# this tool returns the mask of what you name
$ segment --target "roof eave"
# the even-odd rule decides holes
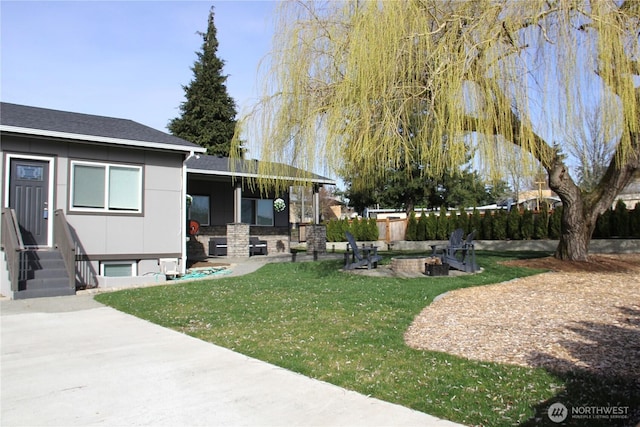
[[[290,177],[284,176],[264,175],[252,173],[242,172],[218,171],[191,168],[187,167],[187,173],[193,173],[214,176],[219,176],[237,178],[271,179],[278,179],[288,181],[303,183],[310,183],[330,185],[336,185],[336,181],[318,177],[310,177],[306,178],[302,177]]]
[[[30,135],[62,139],[76,140],[79,141],[112,144],[126,146],[131,146],[139,148],[156,149],[168,151],[176,151],[190,153],[206,153],[206,148],[198,146],[186,146],[175,144],[170,144],[154,142],[125,139],[71,133],[47,130],[12,126],[0,125],[0,132],[8,132],[17,134]]]

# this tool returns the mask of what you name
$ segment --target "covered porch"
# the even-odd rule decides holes
[[[273,191],[262,192],[252,183],[259,177],[257,160],[241,160],[231,169],[229,158],[201,155],[187,159],[187,192],[190,197],[188,217],[189,240],[187,244],[187,260],[195,261],[210,257],[247,258],[251,256],[268,256],[290,254],[292,246],[298,246],[298,233],[293,232],[290,190],[277,194]],[[305,185],[312,187],[312,222],[305,227],[306,246],[307,252],[326,253],[326,229],[321,223],[319,190],[323,185],[336,185],[334,180],[290,168],[291,173],[277,178],[284,181],[289,186]]]

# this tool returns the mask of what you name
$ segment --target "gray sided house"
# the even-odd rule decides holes
[[[252,189],[248,182],[259,177],[256,161],[241,160],[232,168],[228,159],[205,155],[205,149],[189,142],[129,120],[46,109],[0,102],[0,167],[2,204],[0,274],[0,293],[13,299],[74,294],[77,289],[96,287],[121,287],[165,281],[167,277],[185,272],[189,262],[211,256],[212,241],[224,242],[225,256],[246,257],[257,253],[270,255],[290,251],[289,194],[263,194]],[[288,176],[276,177],[291,185],[312,185],[314,189],[315,224],[307,234],[307,248],[322,251],[326,241],[325,229],[319,225],[319,187],[335,181],[290,167]],[[277,198],[284,200],[285,209],[278,209]],[[253,241],[259,242],[260,252],[253,251]]]
[[[206,151],[197,145],[129,120],[53,110],[6,103],[0,103],[0,161],[2,209],[2,243],[3,255],[0,259],[0,293],[15,298],[74,294],[77,287],[119,286],[164,279],[165,270],[184,272],[186,264],[187,169],[184,163],[188,157]]]

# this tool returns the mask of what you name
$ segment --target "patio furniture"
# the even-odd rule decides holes
[[[226,237],[213,237],[209,239],[209,256],[227,256],[227,241]]]
[[[268,246],[266,240],[259,240],[259,237],[251,236],[249,242],[250,256],[259,255],[268,255]]]
[[[462,239],[464,232],[462,229],[457,229],[451,234],[449,245],[440,248],[440,257],[443,264],[447,264],[451,267],[458,270],[470,273],[478,272],[478,268],[476,263],[474,241],[475,231],[468,234],[465,240]],[[439,248],[435,245],[432,246],[434,256]]]
[[[352,234],[348,232],[345,232],[348,243],[345,255],[345,263],[344,270],[351,270],[360,267],[366,266],[368,269],[377,268],[377,264],[382,258],[377,252],[377,246],[373,246],[367,247],[363,245],[361,248],[358,248],[356,241]]]

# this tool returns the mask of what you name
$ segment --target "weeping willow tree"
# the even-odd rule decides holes
[[[244,119],[236,135],[260,141],[261,174],[272,177],[288,171],[278,169],[283,161],[305,170],[316,170],[320,165],[349,178],[353,185],[365,187],[401,165],[419,161],[423,174],[435,176],[458,167],[471,155],[490,176],[499,177],[515,164],[523,174],[546,170],[549,186],[564,202],[561,237],[555,256],[560,259],[585,260],[597,216],[609,206],[640,165],[640,42],[640,2],[603,0],[477,0],[471,1],[417,0],[413,1],[287,2],[281,8],[273,50],[269,63],[264,97]],[[565,138],[568,129],[581,129],[591,109],[600,108],[599,123],[604,143],[614,144],[614,153],[599,183],[587,191],[580,188],[571,176],[572,159],[567,144],[581,144],[580,140]],[[260,186],[278,186],[278,181],[263,179]]]

